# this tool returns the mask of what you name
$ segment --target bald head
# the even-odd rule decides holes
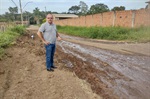
[[[47,14],[46,18],[49,17],[53,17],[53,15],[51,14]]]
[[[53,15],[52,14],[48,14],[46,17],[47,22],[51,24],[53,23]]]

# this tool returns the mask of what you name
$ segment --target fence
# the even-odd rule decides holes
[[[72,26],[89,26],[87,27],[92,26],[116,26],[131,27],[148,26],[150,26],[150,9],[144,9],[140,10],[132,10],[120,11],[112,12],[108,12],[97,14],[92,15],[82,16],[78,18],[69,19],[59,20],[55,20],[55,24],[63,26],[67,25]]]
[[[22,24],[21,21],[15,21],[13,22],[0,22],[0,32],[4,32],[8,27],[16,25],[21,25]],[[27,26],[29,25],[29,21],[23,21],[23,24]]]
[[[7,28],[13,25],[14,25],[14,23],[2,22],[0,22],[0,32],[2,32],[6,31]]]

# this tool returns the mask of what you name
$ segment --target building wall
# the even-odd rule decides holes
[[[148,26],[150,26],[150,9],[144,9],[140,10],[134,10],[120,11],[112,12],[108,12],[97,14],[92,15],[82,16],[78,18],[69,19],[61,20],[54,20],[55,24],[65,26],[65,25],[74,26],[88,26],[86,27],[95,26],[116,26],[131,27]]]

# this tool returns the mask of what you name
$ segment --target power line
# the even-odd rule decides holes
[[[32,1],[28,2],[27,2],[23,8],[24,9],[25,8],[27,4],[32,3],[34,2]]]
[[[16,3],[12,0],[11,0],[14,4],[17,8],[18,7]]]

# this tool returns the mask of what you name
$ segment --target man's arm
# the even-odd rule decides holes
[[[37,34],[44,44],[47,45],[51,43],[49,42],[47,42],[44,38],[42,34],[42,32],[38,31]]]
[[[62,39],[59,34],[60,33],[56,32],[56,36],[58,40],[62,40]]]

